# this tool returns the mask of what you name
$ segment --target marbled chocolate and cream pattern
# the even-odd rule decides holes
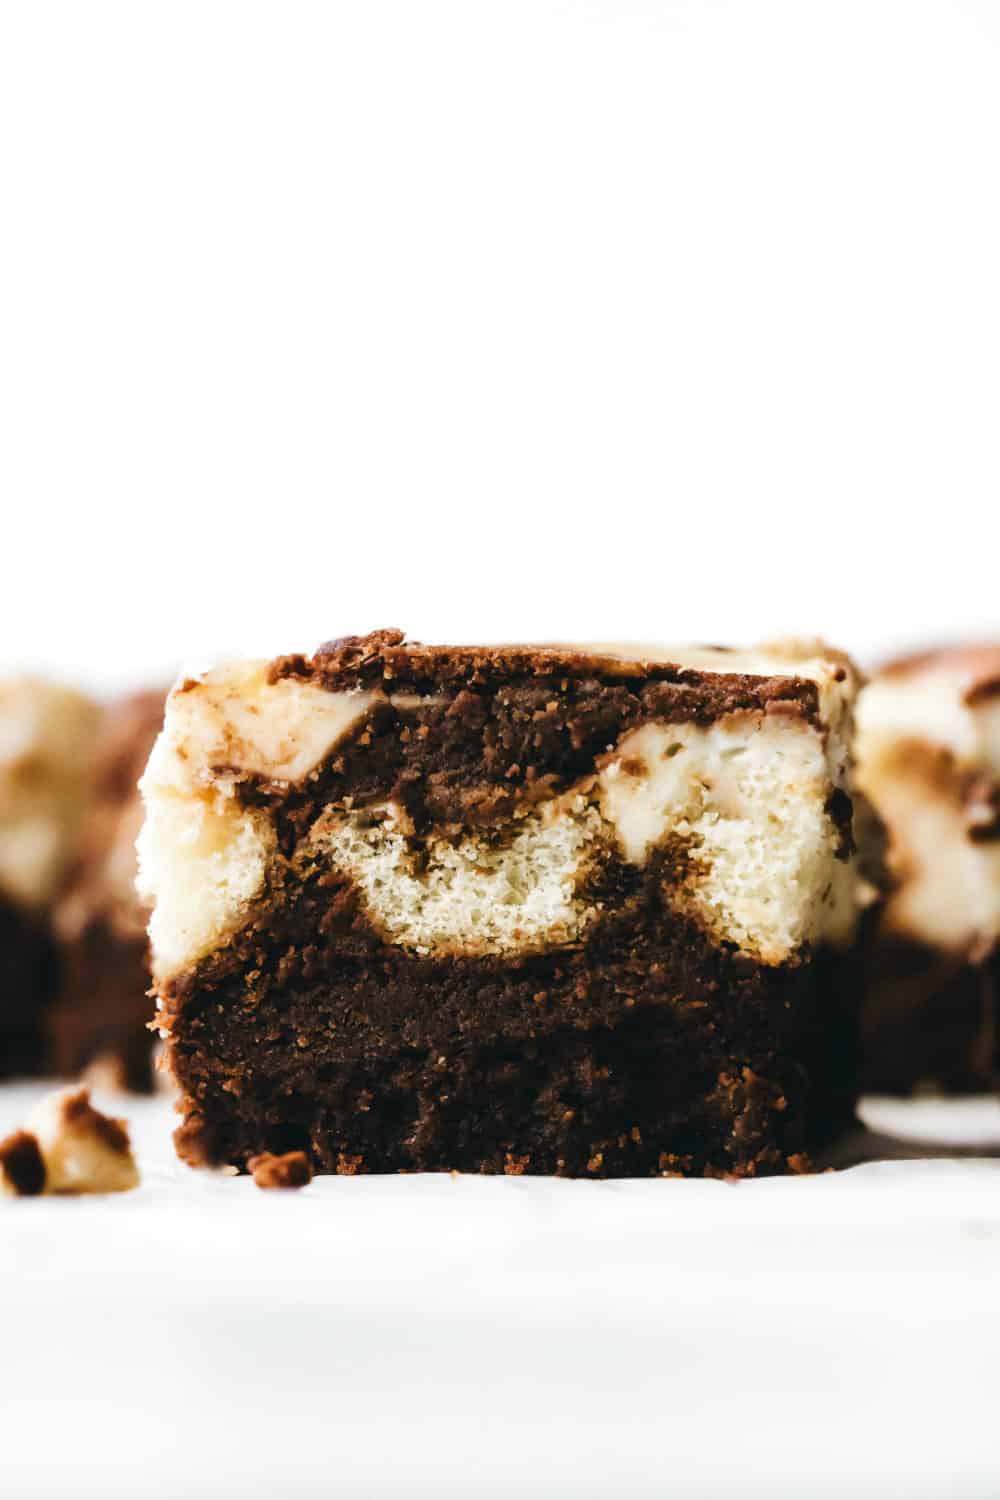
[[[363,807],[331,802],[320,810],[291,856],[280,853],[271,815],[264,806],[246,807],[237,790],[246,777],[302,786],[340,746],[361,732],[377,692],[327,691],[313,683],[269,677],[265,663],[242,664],[181,681],[168,700],[165,725],[142,782],[147,818],[138,844],[142,895],[153,907],[151,930],[155,977],[160,984],[220,946],[243,923],[275,860],[302,877],[320,862],[352,881],[370,923],[386,940],[422,954],[510,954],[578,941],[601,916],[600,900],[591,894],[595,873],[612,857],[640,867],[671,841],[684,852],[663,892],[666,903],[696,918],[712,935],[771,965],[790,959],[807,943],[847,940],[853,928],[855,873],[829,809],[833,792],[849,790],[851,713],[858,678],[841,657],[810,642],[746,657],[708,650],[660,656],[703,670],[759,670],[811,677],[820,683],[821,718],[740,710],[707,725],[646,722],[620,736],[578,786],[522,811],[501,839],[474,829],[431,832],[415,858],[405,811],[390,801]],[[394,696],[393,705],[403,716],[427,701],[418,695]]]

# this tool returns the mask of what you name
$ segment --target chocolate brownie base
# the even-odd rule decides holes
[[[710,944],[693,925],[665,920],[641,892],[636,918],[575,951],[533,955],[521,961],[419,959],[359,935],[329,931],[330,891],[318,885],[291,903],[260,914],[253,930],[240,937],[240,966],[220,973],[215,962],[166,991],[161,1015],[185,1121],[176,1136],[179,1153],[192,1164],[232,1163],[244,1168],[256,1154],[302,1149],[325,1172],[432,1170],[607,1176],[673,1173],[741,1176],[805,1168],[804,1154],[821,1148],[851,1123],[854,1103],[855,1019],[833,980],[841,960],[827,954],[832,979],[826,991],[805,963],[768,968]]]

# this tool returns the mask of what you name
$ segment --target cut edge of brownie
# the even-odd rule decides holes
[[[178,1149],[187,1160],[246,1163],[256,1154],[303,1149],[325,1171],[448,1169],[600,1176],[692,1172],[740,1175],[793,1169],[850,1122],[854,1097],[853,1016],[842,989],[815,976],[839,968],[840,955],[807,936],[764,961],[715,933],[684,902],[664,905],[663,890],[679,893],[699,865],[699,851],[677,833],[636,854],[618,824],[601,827],[599,855],[573,878],[598,915],[589,925],[518,948],[428,945],[389,931],[358,877],[327,859],[314,834],[326,815],[360,817],[382,853],[392,838],[409,880],[435,876],[474,831],[480,877],[552,810],[580,798],[585,812],[606,766],[642,759],[621,753],[648,726],[672,726],[669,745],[651,737],[665,759],[706,741],[675,742],[677,725],[703,737],[727,720],[746,735],[796,724],[823,744],[826,868],[850,866],[849,748],[838,745],[834,768],[816,682],[804,677],[719,672],[549,648],[432,648],[407,646],[396,631],[324,646],[313,658],[281,657],[258,674],[270,691],[370,695],[336,743],[295,779],[273,775],[248,733],[241,686],[209,681],[206,697],[213,712],[228,702],[225,736],[212,724],[189,741],[204,756],[192,782],[178,787],[176,762],[146,772],[150,805],[165,785],[181,804],[219,796],[237,819],[270,834],[265,873],[225,939],[181,963],[160,961],[156,986],[170,1065],[182,1092]],[[174,693],[191,728],[190,702],[205,680],[186,679]],[[282,769],[302,763],[284,743]],[[830,679],[844,681],[844,667],[834,660]]]

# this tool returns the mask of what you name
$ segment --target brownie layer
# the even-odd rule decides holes
[[[504,959],[424,959],[383,943],[357,922],[349,890],[333,891],[320,879],[261,913],[229,952],[165,987],[160,1017],[185,1119],[177,1134],[178,1150],[189,1162],[246,1164],[258,1153],[304,1149],[319,1171],[338,1172],[453,1169],[574,1175],[751,1174],[804,1168],[804,1153],[823,1146],[851,1121],[854,1097],[854,1028],[849,989],[835,981],[842,961],[831,953],[826,987],[805,962],[769,967],[712,944],[695,925],[663,913],[652,869],[633,896],[630,918],[608,922],[593,940],[575,949]]]
[[[312,658],[283,658],[271,667],[274,681],[298,676],[332,692],[369,691],[363,731],[353,734],[306,786],[290,787],[250,773],[259,800],[283,804],[282,818],[296,830],[320,798],[351,798],[359,805],[388,799],[401,805],[418,830],[435,823],[485,827],[505,821],[525,806],[562,792],[588,774],[623,734],[645,723],[708,725],[739,712],[792,716],[816,724],[819,699],[815,682],[789,676],[755,677],[744,674],[704,674],[667,664],[616,663],[614,672],[591,656],[555,653],[446,651],[441,648],[373,647],[367,639],[325,646]],[[846,831],[850,823],[850,804],[836,797],[831,810]]]
[[[749,655],[714,646],[673,653],[666,649],[632,650],[623,655],[613,648],[549,646],[432,646],[411,642],[399,630],[384,630],[361,637],[346,637],[325,643],[310,657],[294,654],[278,658],[267,668],[270,681],[291,677],[313,682],[330,692],[372,687],[389,692],[408,690],[424,694],[469,690],[475,692],[516,685],[586,683],[608,687],[622,685],[640,690],[643,684],[665,684],[679,689],[673,696],[675,711],[704,722],[741,708],[761,707],[775,699],[797,702],[811,719],[818,722],[820,696],[816,680],[796,669],[805,655],[783,654],[784,647],[759,654],[754,670],[747,670]],[[829,664],[842,681],[848,672],[847,658]],[[685,654],[698,665],[684,664]]]

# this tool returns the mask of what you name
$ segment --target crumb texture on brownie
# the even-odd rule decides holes
[[[321,815],[311,829],[304,856],[309,863],[324,856],[332,869],[352,880],[372,925],[387,940],[422,953],[502,953],[572,942],[580,938],[597,912],[580,889],[601,836],[601,816],[579,796],[556,816],[545,817],[546,808],[521,820],[508,844],[496,844],[483,834],[427,840],[425,848],[417,851],[403,830],[402,810],[388,803],[361,811],[331,810]]]
[[[830,766],[825,739],[796,718],[741,712],[707,727],[649,723],[625,736],[600,778],[605,808],[625,859],[640,864],[668,839],[683,839],[688,856],[665,895],[672,906],[689,910],[718,938],[768,962],[782,962],[808,941],[842,940],[853,921],[851,862],[835,859],[839,835],[826,803],[837,774]]]
[[[857,676],[843,658],[814,646],[770,648],[766,676],[749,670],[743,657],[705,647],[693,666],[677,654],[547,647],[425,648],[385,632],[331,643],[316,653],[186,678],[174,691],[142,784],[148,814],[139,843],[141,888],[153,909],[151,931],[159,1023],[183,1098],[179,1149],[189,1160],[235,1162],[302,1149],[322,1171],[445,1168],[602,1174],[783,1170],[849,1117],[853,1092],[848,996],[829,984],[819,1000],[818,949],[847,948],[855,918],[850,739]]]
[[[823,803],[827,772],[821,740],[797,722],[743,715],[707,728],[648,724],[625,735],[586,791],[551,799],[519,822],[511,842],[497,846],[481,834],[427,841],[424,859],[416,859],[404,832],[400,808],[391,805],[323,814],[310,832],[309,851],[324,849],[333,867],[356,883],[370,919],[388,939],[427,952],[506,952],[578,939],[600,914],[599,902],[587,892],[585,880],[616,854],[637,867],[670,839],[682,842],[689,857],[664,868],[664,896],[675,908],[691,910],[715,935],[768,962],[780,962],[807,941],[833,936],[850,916],[850,870],[836,865],[832,884],[828,854],[835,834]]]

